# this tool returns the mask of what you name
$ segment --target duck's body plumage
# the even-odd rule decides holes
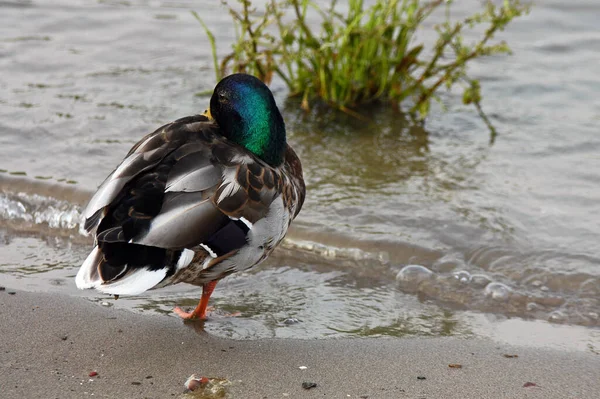
[[[79,288],[95,288],[102,292],[117,295],[135,295],[150,289],[181,282],[205,286],[232,273],[249,269],[264,260],[284,237],[290,224],[300,210],[304,200],[305,190],[300,161],[291,147],[286,144],[279,164],[271,165],[252,152],[225,137],[221,125],[203,114],[180,119],[158,129],[144,138],[132,148],[123,161],[98,189],[85,210],[85,230],[95,233],[95,246],[77,274],[76,283]]]

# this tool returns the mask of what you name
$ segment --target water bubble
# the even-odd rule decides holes
[[[502,283],[498,282],[493,282],[488,284],[485,288],[484,293],[486,297],[490,297],[494,300],[499,301],[507,301],[512,293],[512,289],[506,285]]]
[[[491,281],[491,280],[488,276],[481,274],[473,274],[471,277],[471,284],[476,287],[481,288],[482,288],[488,285]]]
[[[431,279],[435,277],[435,275],[432,271],[425,267],[420,265],[407,265],[398,272],[396,276],[396,281],[405,285],[410,285],[415,284],[417,285],[423,281]]]
[[[300,322],[297,318],[288,318],[283,321],[284,326],[285,325],[291,325],[296,324]]]
[[[463,270],[461,271],[457,271],[452,274],[455,279],[464,284],[467,284],[471,282],[472,278],[471,274],[468,272]]]
[[[439,259],[432,265],[432,269],[441,272],[445,273],[449,272],[458,268],[465,267],[464,261],[455,254],[448,254]]]

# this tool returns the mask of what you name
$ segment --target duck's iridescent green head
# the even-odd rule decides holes
[[[216,86],[210,102],[210,113],[219,125],[225,137],[244,147],[270,165],[275,166],[280,165],[283,161],[286,148],[286,135],[284,122],[269,88],[256,77],[245,74],[233,74],[222,79]]]

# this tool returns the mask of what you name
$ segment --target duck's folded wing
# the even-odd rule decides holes
[[[126,157],[121,163],[106,179],[101,185],[91,199],[84,212],[85,221],[84,227],[89,233],[95,229],[106,212],[108,206],[115,201],[122,192],[126,184],[143,172],[154,167],[169,154],[180,146],[187,127],[193,124],[209,122],[205,116],[198,115],[191,117],[183,118],[162,127],[145,137],[132,148]]]
[[[89,209],[87,224],[92,229],[96,227],[96,246],[81,268],[76,280],[79,288],[96,288],[104,292],[115,294],[132,294],[142,292],[152,287],[177,270],[190,264],[195,257],[193,248],[214,235],[230,219],[216,208],[210,199],[223,179],[223,168],[215,162],[212,153],[215,142],[224,142],[217,134],[217,126],[203,119],[188,118],[163,127],[144,139],[130,151],[124,162],[109,177],[92,200]]]
[[[91,201],[86,212],[86,228],[94,228],[93,224],[99,224],[96,239],[101,248],[113,243],[122,243],[170,249],[192,248],[202,245],[211,248],[213,253],[219,256],[223,253],[238,249],[245,244],[247,234],[252,225],[265,216],[281,185],[281,177],[275,170],[215,133],[216,125],[187,118],[165,126],[145,138],[133,148],[123,162],[102,185]]]
[[[226,223],[228,218],[214,206],[210,199],[223,179],[223,167],[215,161],[212,153],[214,145],[223,140],[208,132],[210,126],[192,125],[184,125],[187,135],[179,140],[177,132],[171,134],[168,150],[161,150],[167,153],[155,164],[140,171],[124,185],[104,211],[96,237],[100,245],[117,242],[168,249],[192,248],[200,244]]]
[[[256,222],[265,216],[276,195],[276,182],[280,180],[269,166],[244,153],[241,148],[224,140],[216,140],[207,147],[200,145],[195,150],[195,144],[189,144],[177,150],[174,154],[178,162],[172,167],[164,186],[164,195],[160,211],[144,224],[144,220],[137,222],[139,228],[129,242],[137,244],[167,248],[193,248],[201,245],[212,257],[220,257],[240,248],[246,244],[248,232]],[[181,158],[175,155],[188,148],[189,154]],[[204,153],[208,147],[210,155]]]

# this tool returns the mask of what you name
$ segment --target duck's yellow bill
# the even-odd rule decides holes
[[[205,110],[202,114],[202,115],[207,117],[209,120],[213,120],[213,118],[210,112],[210,109]]]

